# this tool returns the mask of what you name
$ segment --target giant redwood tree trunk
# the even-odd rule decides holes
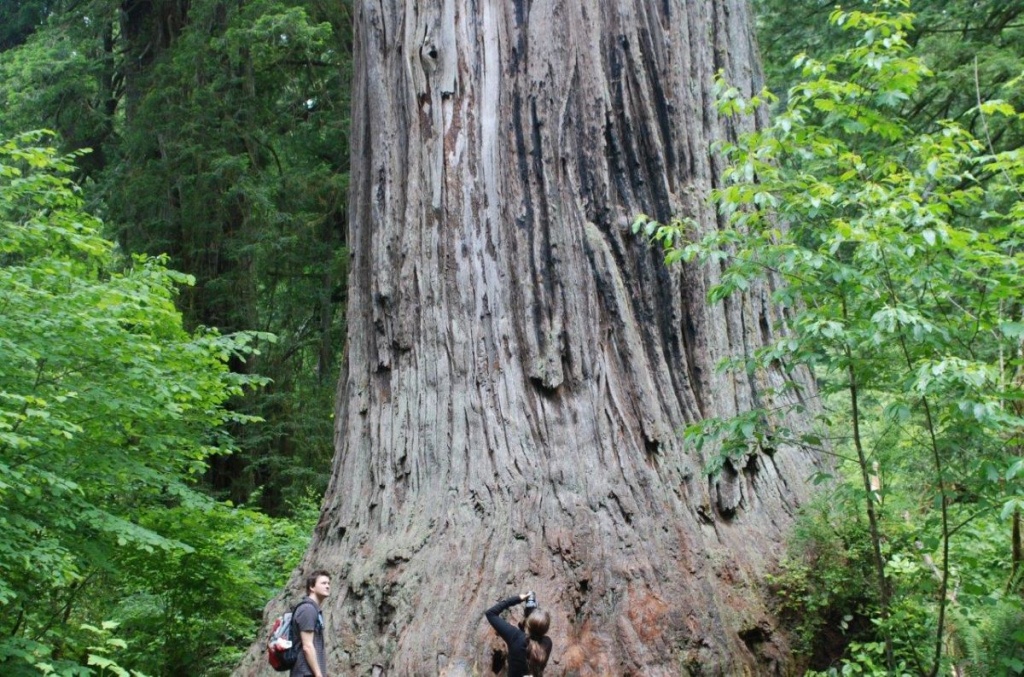
[[[698,454],[684,449],[678,432],[688,423],[764,405],[765,386],[780,384],[779,374],[757,374],[748,380],[718,373],[714,365],[725,356],[750,352],[771,339],[774,314],[765,290],[709,306],[705,293],[721,271],[696,267],[665,269],[660,255],[628,232],[633,214],[692,216],[703,230],[716,228],[716,216],[703,201],[722,173],[712,144],[758,122],[718,118],[710,86],[717,68],[748,91],[761,86],[749,18],[744,0],[441,0],[435,3],[357,0],[350,237],[352,256],[347,363],[339,385],[333,477],[315,535],[287,598],[296,599],[301,573],[325,566],[336,578],[325,610],[332,675],[490,675],[491,633],[481,612],[497,598],[531,588],[553,615],[554,652],[547,675],[774,674],[788,666],[787,644],[767,608],[762,576],[774,561],[817,459],[788,447],[758,454],[710,479]],[[237,671],[241,676],[262,672],[259,644]],[[268,607],[268,617],[285,606],[278,599]]]

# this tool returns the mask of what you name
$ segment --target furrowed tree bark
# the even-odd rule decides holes
[[[338,392],[334,474],[310,548],[286,597],[294,602],[304,573],[325,566],[336,578],[325,608],[331,675],[490,675],[492,632],[481,614],[497,598],[532,588],[552,615],[554,652],[546,675],[699,675],[782,674],[791,664],[786,639],[770,615],[762,578],[778,557],[795,509],[810,493],[806,481],[820,462],[808,452],[784,446],[753,455],[709,479],[700,456],[684,448],[678,431],[690,422],[784,402],[767,400],[766,387],[782,384],[781,371],[744,378],[715,371],[724,356],[748,354],[771,340],[776,314],[765,287],[712,306],[705,297],[720,268],[665,268],[661,255],[629,232],[634,214],[691,216],[705,233],[719,226],[705,199],[723,170],[712,144],[761,122],[721,119],[713,109],[712,76],[718,68],[750,94],[762,85],[748,12],[742,0],[684,3],[677,0],[606,0],[405,3],[357,1],[350,221],[351,264],[348,353]],[[235,674],[267,674],[259,641]],[[285,600],[273,601],[266,620],[284,608]]]

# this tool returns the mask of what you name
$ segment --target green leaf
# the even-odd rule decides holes
[[[1005,336],[1009,338],[1018,339],[1024,337],[1024,323],[1011,321],[1009,322],[999,322],[998,327],[999,331]]]

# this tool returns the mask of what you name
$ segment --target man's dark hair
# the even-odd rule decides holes
[[[306,577],[305,584],[305,591],[308,595],[312,589],[316,584],[318,577],[325,576],[329,579],[331,578],[330,574],[324,570],[319,569],[313,571]]]

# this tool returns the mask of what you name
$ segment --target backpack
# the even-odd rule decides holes
[[[289,670],[296,664],[299,653],[303,650],[298,628],[292,622],[295,613],[300,605],[306,602],[313,603],[309,598],[305,598],[296,604],[291,611],[277,617],[271,629],[271,634],[268,644],[268,662],[273,669],[280,672]]]

